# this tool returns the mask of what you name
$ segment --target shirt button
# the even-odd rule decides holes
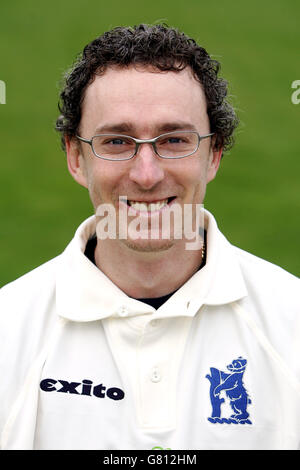
[[[151,320],[150,324],[152,327],[156,327],[159,323],[159,320]]]
[[[156,366],[155,369],[154,367],[151,374],[151,378],[150,376],[152,382],[157,383],[161,381],[161,377],[162,379],[160,372],[159,374],[159,370]]]
[[[120,308],[119,306],[118,312],[119,316],[124,317],[128,314],[128,310],[125,306],[121,306]]]

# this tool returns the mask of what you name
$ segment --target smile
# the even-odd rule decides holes
[[[152,201],[143,201],[127,200],[127,205],[135,210],[135,211],[140,212],[156,212],[168,206],[175,198],[176,197],[171,197],[160,200]]]

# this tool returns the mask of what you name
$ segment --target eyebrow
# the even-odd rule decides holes
[[[109,124],[104,125],[96,128],[94,135],[98,134],[109,133],[115,133],[120,134],[126,133],[135,134],[135,127],[129,122],[119,122],[121,123]],[[155,126],[156,131],[160,133],[166,132],[170,132],[178,130],[197,130],[193,124],[183,121],[178,121],[174,122],[166,122],[159,125]]]

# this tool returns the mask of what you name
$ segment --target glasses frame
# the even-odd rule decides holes
[[[180,159],[192,155],[197,152],[199,148],[200,142],[205,139],[214,135],[214,133],[210,133],[202,136],[196,131],[184,131],[174,131],[162,134],[152,139],[138,139],[128,135],[108,133],[109,134],[97,134],[93,136],[90,140],[77,135],[76,136],[79,140],[90,145],[95,156],[104,160],[113,161],[126,161],[130,160],[135,157],[138,152],[139,148],[142,144],[151,144],[156,155],[164,159]],[[176,157],[168,157],[160,155],[156,147],[156,141],[162,137],[170,135],[174,135],[180,133],[180,132],[197,134],[198,139],[198,143],[196,149],[192,152],[182,156]],[[93,139],[100,136],[107,137],[111,136],[129,138],[135,142],[136,146],[135,150],[132,156],[125,158],[110,158],[99,155],[95,152],[93,144]]]

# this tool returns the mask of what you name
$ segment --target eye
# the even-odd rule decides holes
[[[129,143],[124,140],[125,139],[118,138],[115,138],[108,140],[103,143],[107,144],[118,145],[123,145],[127,143]]]
[[[168,142],[172,144],[173,143],[177,144],[178,143],[182,142],[182,139],[179,137],[170,137],[168,140]]]
[[[195,135],[194,135],[190,133],[179,132],[178,134],[176,133],[169,135],[167,134],[163,136],[159,139],[159,144],[164,145],[184,145],[192,143],[194,144],[195,139]]]
[[[174,144],[176,145],[180,144],[184,142],[184,139],[180,136],[167,136],[163,138],[162,138],[158,141],[159,145],[170,145]]]

